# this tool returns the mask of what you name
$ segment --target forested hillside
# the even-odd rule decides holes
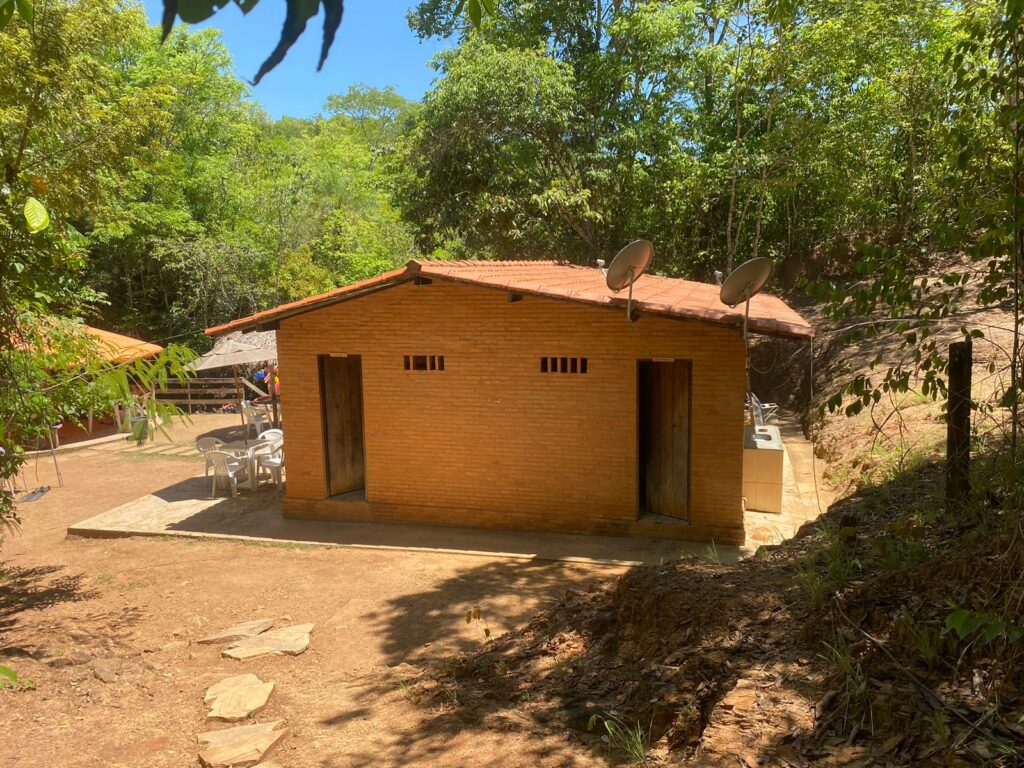
[[[779,261],[786,279],[849,269],[857,239],[898,244],[913,252],[943,250],[955,241],[956,209],[962,197],[985,189],[955,164],[959,98],[945,56],[965,34],[965,13],[940,0],[761,2],[507,2],[481,32],[463,30],[453,0],[426,0],[410,17],[420,36],[461,35],[461,45],[440,59],[442,78],[425,100],[422,115],[407,139],[407,158],[398,175],[398,200],[424,246],[450,231],[460,234],[470,248],[503,256],[555,256],[586,263],[636,237],[648,237],[657,245],[656,267],[664,272],[704,278],[738,260],[765,254]],[[968,129],[997,147],[989,119],[972,120]]]
[[[233,73],[231,60],[216,31],[177,31],[163,44],[139,6],[107,0],[39,3],[32,26],[15,19],[0,37],[0,156],[8,181],[5,240],[47,301],[46,311],[85,316],[91,322],[153,338],[200,342],[203,327],[390,268],[410,257],[412,239],[390,203],[389,186],[379,162],[413,114],[412,106],[394,92],[357,88],[330,98],[316,118],[271,120],[251,98],[251,89]],[[20,208],[20,187],[41,199],[50,211],[53,226],[45,233],[26,238]]]
[[[581,264],[612,255],[627,240],[644,236],[656,243],[656,271],[702,279],[754,255],[769,255],[779,263],[782,288],[804,277],[849,274],[865,243],[895,247],[900,262],[910,266],[924,254],[959,250],[976,232],[975,210],[996,197],[1005,140],[995,124],[995,111],[959,91],[949,57],[986,4],[965,11],[940,1],[583,2],[579,0],[506,3],[477,29],[466,25],[453,0],[427,0],[410,11],[410,24],[421,37],[453,37],[458,44],[438,58],[436,86],[416,105],[391,92],[360,88],[332,97],[314,118],[272,120],[261,111],[215,32],[177,29],[163,45],[139,7],[111,0],[49,1],[40,5],[31,26],[16,17],[0,37],[0,152],[8,180],[7,234],[23,266],[54,265],[37,279],[52,308],[151,338],[196,341],[202,327],[384,270],[415,255],[570,259]],[[18,230],[21,194],[34,193],[50,210],[53,228],[28,242]],[[957,163],[965,139],[974,142],[979,162]],[[984,57],[978,51],[960,55],[961,69]]]

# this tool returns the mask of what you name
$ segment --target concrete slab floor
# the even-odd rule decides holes
[[[135,536],[174,536],[239,539],[288,546],[310,545],[435,552],[521,559],[629,565],[655,565],[687,555],[705,557],[709,546],[700,543],[479,529],[442,526],[361,523],[285,519],[281,513],[281,493],[269,485],[255,491],[242,491],[233,499],[224,491],[216,498],[210,498],[210,481],[201,474],[68,527],[68,535],[103,538]],[[715,547],[723,563],[735,562],[753,550],[725,545]]]
[[[655,565],[684,556],[708,557],[713,552],[709,544],[686,542],[416,525],[397,525],[285,519],[281,513],[281,494],[270,485],[255,491],[241,491],[233,500],[222,490],[217,498],[210,498],[210,480],[201,474],[69,526],[68,535],[101,538],[140,536],[168,536],[202,538],[230,538],[283,546],[348,547],[495,556],[514,559],[633,565]],[[784,511],[780,514],[745,512],[747,543],[742,547],[715,545],[713,553],[725,563],[734,562],[753,553],[760,544],[775,544],[791,537],[807,521],[816,518],[831,500],[823,487],[815,486],[813,448],[794,421],[780,423],[786,446],[784,465]],[[146,445],[144,453],[186,446],[194,450],[189,443]],[[120,453],[138,453],[139,449],[121,445],[109,447]]]

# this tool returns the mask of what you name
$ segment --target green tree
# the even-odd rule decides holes
[[[578,157],[570,140],[577,112],[571,71],[539,50],[503,49],[473,40],[440,60],[444,76],[437,88],[426,96],[419,118],[396,165],[397,198],[407,220],[416,228],[420,246],[426,250],[439,246],[452,232],[464,239],[467,251],[511,258],[562,255],[581,259],[597,250],[595,226],[598,217],[591,208]]]
[[[74,225],[92,220],[110,205],[109,186],[128,179],[139,157],[167,130],[169,93],[165,87],[135,88],[125,76],[124,58],[148,31],[140,10],[126,9],[111,0],[82,0],[73,4],[45,0],[34,5],[32,13],[10,20],[0,38],[0,166],[3,170],[0,217],[0,478],[16,474],[25,441],[46,433],[53,421],[82,408],[130,396],[130,380],[152,385],[165,382],[168,375],[184,375],[181,366],[189,355],[174,349],[155,361],[114,367],[99,357],[76,325],[59,318],[78,315],[101,297],[80,280],[86,257],[85,239]],[[0,521],[16,519],[13,501],[4,484],[0,493]],[[31,198],[43,201],[26,209],[20,202]]]
[[[461,234],[477,248],[505,254],[527,221],[533,243],[555,243],[544,253],[520,246],[519,256],[562,254],[579,261],[609,255],[632,237],[649,236],[658,247],[657,270],[699,278],[756,254],[771,256],[782,265],[785,279],[846,268],[854,258],[854,239],[890,242],[899,239],[925,245],[938,225],[949,220],[948,203],[960,189],[950,187],[942,116],[949,81],[941,66],[942,55],[956,37],[958,12],[939,0],[900,2],[817,0],[795,3],[766,0],[587,3],[571,0],[510,3],[477,31],[461,30],[452,0],[426,0],[413,11],[410,24],[422,36],[462,35],[459,50],[440,59],[442,78],[428,98],[407,147],[412,177],[399,182],[403,210],[424,244]],[[510,202],[507,182],[531,174],[545,184],[554,176],[538,166],[538,159],[559,168],[557,192],[541,217],[526,209],[521,185]],[[501,96],[516,87],[505,81],[516,84],[560,82],[558,97],[523,109]],[[526,157],[497,149],[528,127],[537,146],[536,116],[556,132]],[[447,138],[440,115],[454,120],[457,131]],[[512,211],[504,221],[487,213],[504,205]],[[569,211],[576,240],[564,236]]]

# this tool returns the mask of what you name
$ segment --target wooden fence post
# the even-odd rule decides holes
[[[972,344],[971,339],[949,345],[947,422],[946,509],[954,512],[970,499],[970,459]]]

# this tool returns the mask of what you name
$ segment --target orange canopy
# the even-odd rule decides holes
[[[163,347],[124,335],[84,325],[84,330],[99,343],[101,353],[108,362],[117,363],[126,362],[155,355],[163,351]]]

